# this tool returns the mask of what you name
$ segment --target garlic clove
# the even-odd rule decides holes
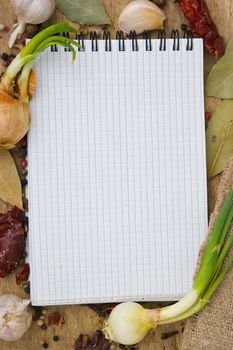
[[[134,31],[138,34],[143,33],[144,30],[163,29],[163,23],[166,17],[163,11],[157,6],[153,3],[147,0],[134,0],[125,7],[121,13],[119,19],[119,28],[124,32],[128,34],[132,31]]]
[[[18,297],[14,295],[10,294],[5,294],[0,297],[0,339],[7,341],[15,341],[21,338],[31,325],[32,319],[32,314],[28,307],[30,300],[22,300]]]
[[[30,122],[30,113],[28,104],[11,96],[4,91],[0,89],[0,148],[7,149],[13,148],[18,141],[23,138],[23,137],[27,132],[29,128]]]
[[[11,36],[9,40],[9,47],[11,48],[16,40],[21,37],[25,29],[27,23],[32,24],[38,24],[42,23],[46,21],[50,18],[53,13],[55,9],[55,1],[53,0],[11,0],[11,3],[16,14],[19,22],[15,25],[14,29],[15,29]]]

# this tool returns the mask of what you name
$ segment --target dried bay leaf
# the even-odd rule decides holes
[[[16,166],[12,157],[9,151],[5,150],[0,150],[0,199],[12,205],[12,206],[16,206],[21,209],[23,209],[22,198],[22,191],[20,179],[17,170]]]
[[[229,99],[233,98],[233,40],[232,38],[228,45],[224,56],[215,64],[210,73],[207,79],[206,84],[206,95],[209,96],[225,99]]]
[[[207,160],[208,178],[211,178],[216,175],[222,172],[226,165],[228,160],[233,154],[233,100],[224,100],[219,106],[213,114],[211,118],[208,123],[208,127],[206,133]]]
[[[57,9],[69,19],[72,21],[82,24],[95,25],[106,24],[110,24],[110,20],[102,3],[101,0],[57,0],[55,1]]]

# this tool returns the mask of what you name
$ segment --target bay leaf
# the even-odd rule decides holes
[[[206,134],[207,160],[208,177],[209,179],[223,171],[229,159],[233,154],[233,100],[224,100],[215,111],[212,116],[208,123]]]
[[[0,199],[12,205],[12,206],[16,206],[21,209],[23,209],[22,198],[22,193],[21,182],[17,170],[15,163],[9,151],[5,150],[0,150]]]
[[[206,83],[206,95],[223,99],[229,99],[233,98],[233,37],[228,45],[226,49],[225,55],[215,64],[208,76]]]
[[[110,20],[107,14],[104,6],[100,0],[55,0],[56,8],[70,20],[82,24],[95,25],[106,24],[110,24]]]

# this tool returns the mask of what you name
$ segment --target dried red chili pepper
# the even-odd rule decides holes
[[[224,51],[224,43],[223,39],[219,34],[215,24],[211,18],[206,2],[203,0],[177,0],[183,12],[191,27],[192,31],[194,37],[198,37],[203,38],[206,49],[213,55],[217,58],[223,55]]]
[[[0,277],[4,277],[11,273],[18,265],[19,262],[23,255],[25,247],[25,238],[23,226],[23,211],[15,207],[9,211],[5,214],[0,214]]]

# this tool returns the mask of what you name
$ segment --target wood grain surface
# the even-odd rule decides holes
[[[13,343],[8,343],[0,341],[0,350],[34,350],[41,349],[41,342],[46,341],[49,345],[49,349],[54,350],[68,350],[72,349],[72,345],[80,333],[92,335],[96,329],[101,327],[102,320],[92,311],[87,306],[74,306],[52,307],[47,308],[47,312],[58,311],[62,313],[66,323],[61,327],[50,327],[46,330],[42,330],[35,322],[23,338],[17,342]],[[170,325],[159,327],[150,333],[142,343],[138,346],[139,350],[178,350],[182,335],[182,328],[185,322],[180,322]],[[233,0],[206,0],[208,4],[211,14],[220,32],[227,43],[233,35],[233,22],[232,18],[233,10]],[[174,28],[180,28],[181,23],[185,22],[184,18],[178,6],[174,0],[168,0],[164,10],[167,16],[166,27],[168,33]],[[112,23],[110,30],[114,35],[118,27],[118,20],[119,14],[126,4],[132,0],[103,0]],[[8,277],[0,280],[0,294],[7,293],[13,293],[18,295],[23,298],[28,297],[25,293],[15,282],[15,272]],[[14,14],[10,5],[10,1],[0,0],[0,22],[11,28],[16,19]],[[216,191],[219,181],[219,177],[215,177],[208,185],[209,191],[209,212],[212,211],[215,201]],[[10,32],[0,32],[0,53],[7,52],[13,52],[8,49],[7,44],[9,38]],[[214,62],[213,58],[207,53],[205,55],[205,75],[207,74]],[[218,101],[211,99],[206,99],[206,110],[213,111]],[[164,340],[160,339],[163,332],[179,331],[177,335]],[[65,18],[56,11],[49,22],[52,23],[63,20]],[[52,338],[55,334],[61,337],[58,342],[54,342]],[[0,203],[0,211],[4,211],[6,207],[4,203]],[[4,70],[1,60],[0,65],[0,71]],[[29,26],[27,30],[32,30],[33,26]],[[100,28],[96,27],[98,31],[100,34]],[[89,28],[85,27],[86,32]],[[155,304],[149,304],[154,306]]]

